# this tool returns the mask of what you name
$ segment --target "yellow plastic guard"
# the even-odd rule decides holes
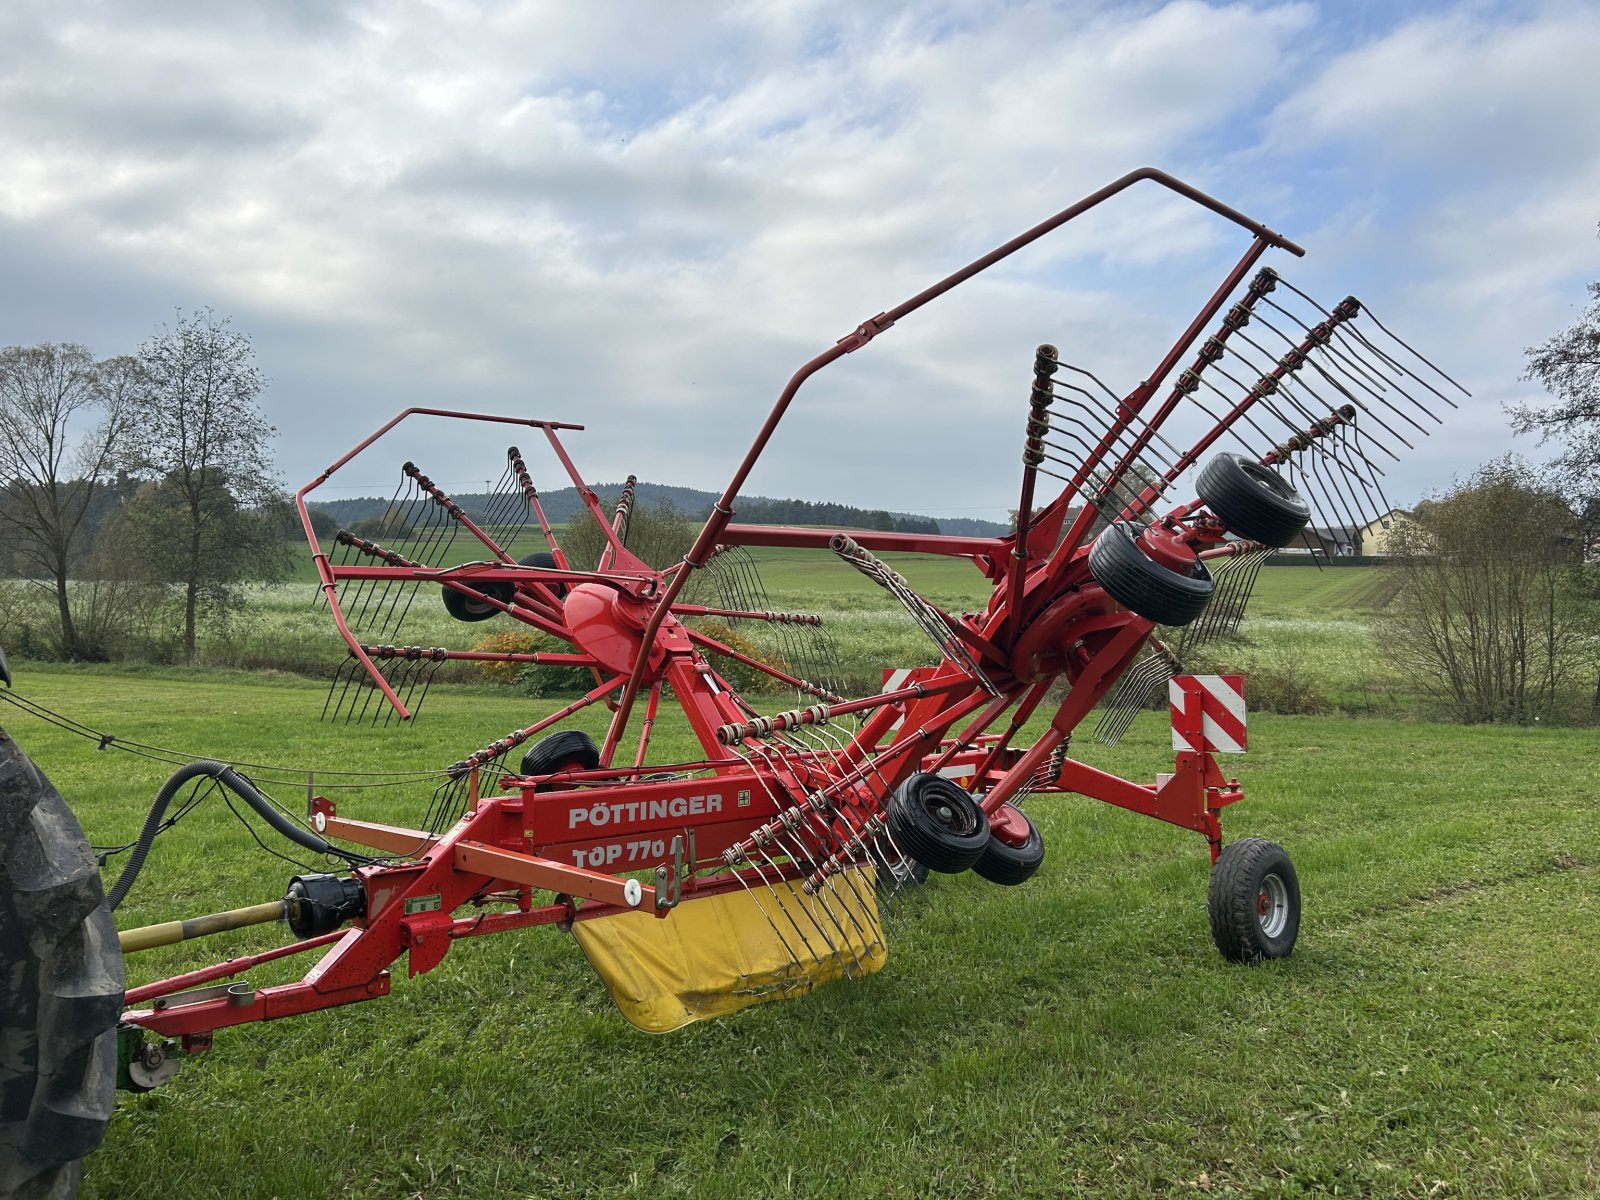
[[[628,912],[576,923],[572,932],[623,1016],[645,1032],[664,1033],[761,1002],[801,995],[843,975],[858,976],[879,970],[888,957],[870,874],[853,868],[846,877],[834,877],[818,896],[806,896],[797,882],[685,899],[665,920],[644,912]]]

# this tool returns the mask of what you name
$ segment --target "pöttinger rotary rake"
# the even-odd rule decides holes
[[[631,486],[608,512],[567,453],[571,423],[412,409],[400,414],[297,494],[328,609],[350,651],[323,712],[337,720],[414,717],[440,664],[458,659],[575,668],[593,683],[576,701],[451,763],[414,828],[375,823],[316,795],[305,826],[290,820],[238,770],[197,762],[178,774],[225,785],[300,846],[344,860],[345,871],[295,876],[281,901],[120,936],[125,949],[286,917],[297,941],[123,991],[99,890],[80,871],[48,938],[105,971],[68,1016],[61,1043],[74,1071],[46,1071],[51,950],[34,951],[36,1094],[7,1091],[6,1183],[87,1151],[105,1118],[93,1102],[51,1124],[49,1087],[99,1097],[118,1058],[124,1084],[147,1089],[170,1076],[175,1052],[206,1049],[215,1030],[384,996],[398,958],[412,975],[433,969],[459,940],[546,923],[573,930],[628,1019],[653,1031],[879,969],[886,955],[880,900],[933,869],[1022,885],[1044,862],[1043,838],[1021,806],[1029,795],[1072,792],[1198,832],[1210,847],[1210,924],[1222,954],[1245,964],[1289,955],[1298,933],[1301,896],[1284,850],[1259,838],[1223,843],[1221,811],[1243,797],[1215,754],[1243,748],[1243,698],[1237,677],[1183,675],[1179,655],[1201,639],[1234,628],[1265,553],[1299,540],[1310,521],[1351,533],[1385,511],[1382,467],[1432,426],[1453,384],[1388,332],[1352,297],[1324,309],[1259,261],[1267,251],[1304,252],[1268,228],[1160,171],[1125,176],[854,330],[792,375],[683,561],[658,571],[629,549]],[[1022,471],[1015,533],[992,539],[737,524],[736,497],[804,382],[954,287],[1141,180],[1162,185],[1248,232],[1249,246],[1142,384],[1121,395],[1046,344],[1018,365]],[[312,532],[307,497],[401,426],[441,419],[482,423],[554,459],[605,540],[597,566],[576,570],[547,518],[522,448],[508,448],[501,489],[474,517],[410,461],[379,538],[340,533],[330,555]],[[892,594],[928,639],[934,664],[890,673],[876,694],[848,696],[836,681],[820,617],[771,611],[747,547],[803,547],[833,553]],[[1101,706],[1101,737],[1113,742],[1163,682],[1171,693],[1176,767],[1149,784],[1125,780],[1073,757],[1072,735]],[[951,615],[921,596],[878,555],[899,550],[965,558],[992,586],[981,612]],[[406,617],[439,602],[470,631],[491,620],[531,630],[562,649],[462,649],[406,644]],[[7,832],[17,844],[60,836],[60,817],[19,759],[11,771]],[[699,747],[688,761],[662,761],[651,749],[661,703],[679,705]],[[795,707],[764,713],[730,681],[730,663],[792,689]],[[321,955],[301,980],[258,988],[236,979],[261,963],[311,950]],[[562,723],[595,704],[611,711],[600,741]],[[134,874],[179,785],[168,784],[135,853]],[[8,850],[8,904],[20,869]],[[524,535],[543,548],[513,556]],[[1196,496],[1171,494],[1192,477]]]

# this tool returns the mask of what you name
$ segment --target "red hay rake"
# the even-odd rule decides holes
[[[288,828],[300,845],[346,858],[348,873],[296,876],[286,898],[247,919],[287,916],[298,942],[127,991],[122,1058],[136,1087],[165,1079],[172,1043],[203,1050],[216,1029],[370,999],[390,991],[389,966],[404,955],[411,975],[433,969],[456,941],[537,924],[583,929],[622,914],[647,914],[672,927],[703,901],[736,895],[766,930],[780,960],[745,1000],[806,990],[817,979],[864,974],[883,961],[884,938],[876,898],[931,868],[1021,885],[1041,866],[1045,847],[1021,805],[1029,795],[1069,791],[1198,832],[1211,850],[1211,925],[1222,954],[1243,963],[1289,954],[1299,926],[1299,884],[1283,850],[1257,838],[1223,845],[1221,811],[1243,797],[1214,754],[1242,745],[1242,699],[1237,678],[1181,676],[1181,656],[1202,640],[1235,628],[1265,553],[1299,539],[1310,521],[1351,533],[1387,510],[1380,466],[1439,420],[1430,409],[1454,384],[1387,331],[1352,297],[1325,310],[1257,261],[1271,248],[1303,254],[1291,241],[1168,175],[1148,168],[1125,176],[852,331],[790,378],[681,564],[657,571],[628,550],[631,484],[609,513],[567,454],[564,423],[409,408],[341,458],[296,496],[331,615],[349,649],[323,713],[344,720],[412,718],[441,663],[463,660],[579,667],[594,679],[581,698],[453,763],[417,828],[372,824],[314,798],[310,829]],[[1015,534],[987,539],[736,524],[739,491],[805,381],[961,283],[1143,179],[1172,190],[1247,231],[1250,245],[1144,381],[1124,395],[1042,345],[1018,382],[1022,469]],[[385,539],[339,534],[331,557],[312,533],[306,498],[401,424],[422,417],[487,423],[544,443],[606,539],[596,570],[573,570],[547,517],[521,449],[510,447],[500,486],[476,521],[413,463],[404,464]],[[935,665],[895,673],[878,693],[847,698],[832,678],[825,624],[813,615],[771,612],[745,547],[827,549],[893,595],[938,653]],[[1072,756],[1072,735],[1098,706],[1101,739],[1114,743],[1163,682],[1172,688],[1175,770],[1148,784],[1121,779]],[[502,617],[565,644],[560,652],[471,650],[404,644],[406,616],[438,598],[464,624]],[[925,599],[877,555],[898,550],[966,558],[993,586],[982,612],[951,615]],[[651,732],[670,692],[700,745],[691,761],[654,761]],[[728,659],[793,689],[795,708],[760,713],[717,667]],[[259,963],[314,949],[323,953],[302,980],[259,989],[228,981]],[[759,633],[760,656],[691,626],[707,616]],[[602,741],[559,725],[576,711],[602,703],[612,712]],[[1172,506],[1168,492],[1209,454],[1190,499]],[[518,560],[508,551],[524,528],[547,547]],[[225,913],[211,927],[245,923]]]

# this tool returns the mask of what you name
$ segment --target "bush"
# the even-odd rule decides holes
[[[707,653],[712,665],[733,688],[745,695],[774,694],[792,691],[781,682],[752,666],[733,658],[709,650]],[[735,651],[787,673],[793,673],[789,665],[780,658],[767,653],[751,639],[721,620],[704,619],[695,623],[698,630]]]
[[[1424,503],[1391,533],[1392,568],[1399,582],[1387,639],[1393,653],[1452,718],[1466,723],[1547,721],[1560,716],[1579,672],[1593,672],[1594,569],[1581,563],[1582,530],[1561,496],[1544,485],[1524,463],[1508,458],[1488,464],[1439,498]]]

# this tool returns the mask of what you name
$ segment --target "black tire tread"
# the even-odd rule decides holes
[[[528,776],[545,775],[565,766],[575,766],[585,771],[599,767],[599,754],[597,746],[589,734],[580,730],[563,730],[539,740],[525,752],[521,761],[520,774]]]
[[[1280,548],[1291,543],[1310,522],[1310,509],[1306,502],[1279,473],[1240,454],[1223,452],[1210,460],[1196,479],[1196,493],[1217,518],[1232,532],[1270,547]]]
[[[1208,889],[1208,912],[1214,943],[1227,961],[1252,965],[1269,958],[1288,957],[1297,938],[1300,920],[1300,896],[1297,875],[1287,853],[1278,844],[1263,838],[1243,838],[1226,845],[1213,868]],[[1256,906],[1260,879],[1273,867],[1290,888],[1291,918],[1284,934],[1268,942],[1257,919]]]
[[[1041,834],[1031,820],[1022,814],[1028,824],[1029,836],[1022,846],[1014,847],[991,835],[972,869],[980,877],[1002,886],[1017,886],[1030,880],[1044,863],[1045,848]]]
[[[21,1197],[72,1196],[80,1174],[79,1161],[99,1145],[115,1106],[116,1028],[121,1012],[125,976],[116,930],[103,893],[96,861],[66,802],[4,732],[0,730],[0,956],[10,968],[0,979],[0,1195]]]
[[[1161,625],[1182,626],[1195,620],[1208,604],[1214,591],[1213,579],[1205,565],[1197,560],[1192,574],[1186,575],[1170,570],[1146,556],[1135,543],[1139,529],[1127,523],[1117,522],[1103,530],[1092,545],[1088,557],[1089,570],[1095,581],[1117,602],[1138,615]]]
[[[908,778],[896,791],[888,807],[889,831],[896,844],[904,854],[932,870],[952,875],[967,870],[976,862],[989,838],[989,826],[986,818],[971,795],[944,777],[928,773],[917,773]],[[957,834],[937,826],[926,811],[924,791],[928,789],[936,790],[949,803],[961,809],[975,829],[971,834]]]

